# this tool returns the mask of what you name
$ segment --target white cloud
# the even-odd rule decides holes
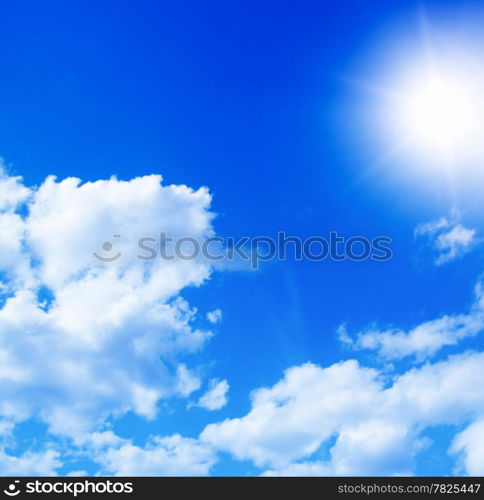
[[[346,324],[343,323],[337,328],[336,333],[338,339],[342,344],[352,346],[354,345],[354,341],[349,334],[347,328]]]
[[[421,437],[422,431],[429,427],[441,425],[457,425],[478,421],[484,414],[484,395],[476,381],[484,377],[484,353],[466,353],[440,362],[413,369],[391,380],[375,370],[363,367],[351,360],[323,368],[313,364],[306,364],[288,369],[283,379],[271,387],[258,389],[252,395],[252,407],[247,415],[207,426],[201,434],[201,439],[221,450],[227,451],[240,460],[251,460],[260,467],[269,466],[267,474],[320,472],[334,475],[411,474],[415,467],[415,455],[430,442]],[[336,438],[327,461],[311,460],[312,455],[332,438]]]
[[[262,475],[271,476],[317,476],[324,475],[328,476],[367,475],[410,475],[415,464],[413,458],[425,441],[416,439],[415,433],[404,426],[387,421],[377,419],[342,428],[339,432],[337,441],[331,450],[331,459],[327,461],[318,460],[298,463],[292,463],[279,469],[268,470]]]
[[[185,186],[162,186],[160,176],[153,175],[122,181],[115,178],[82,184],[80,180],[71,178],[59,182],[51,176],[36,189],[26,189],[18,177],[8,177],[4,172],[0,177],[1,211],[0,278],[4,300],[0,305],[0,416],[15,421],[36,417],[48,424],[51,432],[76,439],[103,425],[107,418],[131,411],[146,418],[155,418],[160,398],[185,397],[201,386],[195,371],[179,360],[179,355],[198,352],[212,333],[192,327],[196,312],[179,294],[185,287],[202,285],[210,277],[211,267],[203,260],[162,260],[142,261],[138,259],[137,239],[144,236],[157,238],[161,230],[174,237],[182,235],[200,239],[213,234],[211,223],[213,215],[209,210],[211,199],[205,187],[195,191]],[[120,252],[122,256],[109,264],[93,257],[94,250],[105,257]],[[102,250],[103,241],[112,241],[112,251]],[[18,211],[20,203],[29,203]]]
[[[2,161],[0,157],[0,233],[2,237],[0,239],[0,272],[3,280],[9,282],[9,288],[2,282],[0,293],[4,294],[9,292],[11,288],[17,289],[23,286],[32,284],[32,274],[29,261],[25,259],[22,250],[23,242],[25,234],[25,225],[20,215],[16,214],[17,209],[24,205],[31,195],[31,190],[23,186],[21,177],[9,177],[5,171]]]
[[[257,466],[269,465],[284,466],[293,461],[310,455],[317,450],[323,441],[329,439],[334,433],[340,422],[353,418],[355,407],[365,411],[370,402],[378,403],[375,399],[380,392],[375,370],[361,368],[356,361],[348,361],[324,369],[312,364],[308,364],[288,369],[283,379],[270,388],[262,388],[252,392],[252,409],[245,417],[226,420],[224,422],[207,426],[201,435],[202,439],[221,449],[229,451],[239,460],[252,459]]]
[[[72,470],[66,474],[66,477],[84,477],[90,475],[84,470]]]
[[[449,451],[454,454],[459,454],[460,458],[461,466],[456,472],[461,475],[463,469],[468,475],[475,476],[484,476],[484,420],[479,420],[472,424],[456,436]]]
[[[222,311],[219,309],[214,309],[216,310],[207,313],[207,318],[210,323],[215,324],[221,322],[222,318]]]
[[[429,239],[436,253],[435,264],[439,265],[450,262],[470,251],[476,240],[476,230],[464,226],[456,221],[456,215],[454,214],[451,219],[443,218],[439,220],[419,225],[414,232],[418,236],[424,236]]]
[[[201,385],[200,379],[196,375],[192,374],[188,368],[183,364],[179,364],[177,370],[177,384],[176,388],[178,392],[184,396],[189,396],[193,392],[199,389]]]
[[[31,194],[31,190],[23,185],[21,176],[9,176],[6,172],[3,161],[0,157],[0,211],[12,211],[20,204],[26,201]]]
[[[434,354],[445,346],[455,345],[464,338],[473,336],[484,330],[484,291],[482,283],[477,283],[474,292],[474,300],[468,314],[445,315],[439,318],[422,323],[407,331],[391,327],[381,330],[372,329],[358,333],[353,340],[349,335],[344,324],[338,328],[337,334],[340,341],[357,349],[369,349],[378,351],[379,355],[386,359],[398,359],[413,355],[419,360],[423,359]]]
[[[168,437],[154,437],[143,447],[137,446],[126,440],[120,446],[108,448],[98,452],[94,459],[102,465],[105,473],[120,476],[194,476],[207,475],[216,461],[216,455],[211,447],[194,439],[183,437],[176,434]]]
[[[39,452],[26,451],[23,455],[17,456],[8,455],[4,450],[0,450],[0,469],[3,476],[53,476],[57,475],[56,470],[63,465],[59,459],[61,453],[50,449]]]
[[[328,476],[332,475],[332,471],[328,464],[322,461],[314,461],[308,462],[292,463],[278,469],[270,469],[265,471],[260,475],[267,477],[309,477]]]
[[[290,368],[275,386],[254,391],[249,414],[206,426],[199,439],[175,436],[154,436],[142,447],[107,430],[106,421],[130,411],[144,418],[155,418],[161,398],[189,396],[202,385],[196,370],[180,355],[197,353],[212,333],[194,328],[196,309],[179,295],[186,286],[200,286],[211,277],[212,266],[200,259],[139,261],[136,240],[142,236],[156,237],[161,230],[172,236],[189,236],[198,239],[213,235],[210,196],[205,189],[194,191],[184,186],[162,186],[160,176],[148,176],[125,181],[113,179],[82,184],[77,178],[57,181],[51,177],[34,190],[23,186],[20,178],[0,175],[0,230],[2,234],[0,250],[0,418],[5,419],[0,429],[9,439],[14,423],[36,417],[47,424],[51,433],[70,438],[76,450],[100,464],[105,473],[121,475],[207,475],[216,460],[216,450],[226,450],[239,459],[252,461],[270,474],[405,474],[413,472],[415,456],[426,443],[421,437],[422,430],[433,425],[468,425],[455,439],[451,451],[457,454],[466,472],[482,471],[482,455],[477,446],[484,414],[484,396],[475,382],[484,376],[484,353],[469,353],[415,369],[391,380],[382,372],[361,366],[354,359],[325,368],[310,364]],[[338,333],[345,343],[379,350],[383,357],[397,358],[412,354],[423,357],[483,329],[484,294],[478,285],[474,304],[468,314],[445,316],[406,332],[396,329],[361,334],[353,341],[344,328]],[[8,474],[53,475],[62,466],[59,451],[49,449],[14,457],[0,449],[0,468]],[[220,409],[227,403],[228,382],[212,380],[209,389],[197,403],[208,410]],[[454,257],[462,253],[465,238],[459,228],[455,234],[441,223],[447,238],[440,241],[442,253]],[[314,453],[333,439],[328,460],[315,460]],[[94,250],[103,255],[122,254],[109,264],[94,258]],[[218,309],[206,316],[212,324],[222,319]],[[112,250],[101,249],[104,241],[111,241]]]
[[[229,385],[227,380],[223,380],[219,381],[213,378],[210,382],[210,386],[206,393],[201,396],[197,404],[199,406],[206,409],[211,411],[220,409],[226,405],[228,400],[227,395],[229,389]]]
[[[328,476],[367,475],[395,475],[404,476],[411,475],[414,467],[414,457],[421,447],[425,447],[426,441],[417,439],[414,431],[410,430],[404,426],[387,421],[375,419],[352,426],[344,427],[340,430],[336,444],[331,450],[331,459],[327,461],[316,460],[307,462],[293,463],[279,469],[265,471],[263,475],[270,476],[317,476],[324,475]]]
[[[448,262],[466,253],[470,248],[474,240],[476,233],[475,229],[469,229],[459,224],[457,224],[448,231],[441,234],[437,237],[436,243],[436,247],[441,253],[440,257],[436,260],[437,265]]]

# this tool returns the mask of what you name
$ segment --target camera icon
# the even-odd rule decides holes
[[[16,480],[8,486],[7,489],[4,490],[4,494],[5,494],[12,497],[18,495],[21,491],[17,487],[20,481],[18,480]]]
[[[96,252],[93,252],[92,255],[97,259],[103,262],[113,262],[119,258],[122,255],[120,251],[114,255],[110,256],[105,256],[101,255]],[[109,241],[105,241],[102,245],[102,250],[105,252],[110,252],[113,248],[113,244]],[[118,238],[121,236],[117,234],[116,234],[112,237],[114,238]]]

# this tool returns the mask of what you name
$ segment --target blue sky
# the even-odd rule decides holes
[[[406,79],[424,77],[419,65],[429,46],[436,63],[455,64],[461,80],[478,79],[484,40],[478,32],[484,11],[477,2],[269,2],[42,2],[7,2],[2,8],[0,55],[0,154],[4,159],[3,215],[1,343],[6,367],[0,417],[2,470],[12,474],[203,474],[226,475],[291,474],[394,474],[439,475],[484,473],[484,455],[471,445],[484,442],[484,396],[474,386],[467,400],[457,399],[480,374],[483,297],[480,289],[482,216],[482,151],[466,137],[443,161],[437,147],[412,136],[422,119],[409,131],[400,125],[394,94],[406,96]],[[189,236],[275,236],[279,230],[302,238],[336,231],[343,236],[391,237],[393,258],[387,262],[271,261],[258,270],[209,268],[205,263],[181,263],[179,268],[146,268],[145,282],[137,276],[138,262],[101,268],[90,253],[113,234],[141,230],[152,236],[167,226]],[[226,380],[220,409],[205,408],[201,401],[204,393]],[[313,407],[307,392],[313,383],[322,407]],[[205,315],[219,308],[223,317],[212,325]],[[375,428],[388,429],[384,443],[375,436]],[[359,398],[351,393],[366,395],[354,408],[347,402]],[[157,343],[168,335],[173,345]],[[473,92],[462,85],[465,100]],[[191,192],[169,186],[189,185]],[[451,416],[447,408],[463,408]]]

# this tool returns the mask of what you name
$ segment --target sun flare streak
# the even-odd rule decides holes
[[[384,68],[378,67],[378,78],[371,78],[372,83],[359,81],[358,85],[364,89],[368,96],[368,112],[364,117],[366,130],[371,130],[377,141],[381,167],[390,164],[394,165],[404,163],[408,170],[425,174],[441,173],[452,184],[457,178],[470,179],[483,173],[484,154],[484,62],[481,55],[484,48],[483,36],[470,31],[466,36],[451,35],[449,29],[442,35],[442,30],[431,34],[427,23],[422,29],[419,45],[404,53],[394,46],[388,54]]]

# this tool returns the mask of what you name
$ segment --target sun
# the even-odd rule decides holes
[[[425,19],[420,25],[420,32],[409,41],[404,38],[381,49],[381,59],[370,62],[372,69],[366,78],[351,79],[364,93],[351,119],[357,116],[362,136],[369,138],[369,146],[377,148],[374,165],[368,168],[381,171],[386,168],[397,175],[404,174],[428,176],[443,174],[450,182],[475,180],[476,176],[484,177],[484,62],[482,55],[484,48],[484,37],[469,26],[465,31],[462,26],[433,29]]]
[[[400,90],[397,109],[392,110],[398,117],[399,134],[413,147],[429,153],[437,154],[443,159],[451,159],[462,150],[469,146],[469,142],[480,126],[479,113],[480,97],[472,86],[472,77],[464,75],[456,67],[455,71],[434,69],[430,71],[425,69],[417,72],[413,76],[412,81],[407,87]]]

